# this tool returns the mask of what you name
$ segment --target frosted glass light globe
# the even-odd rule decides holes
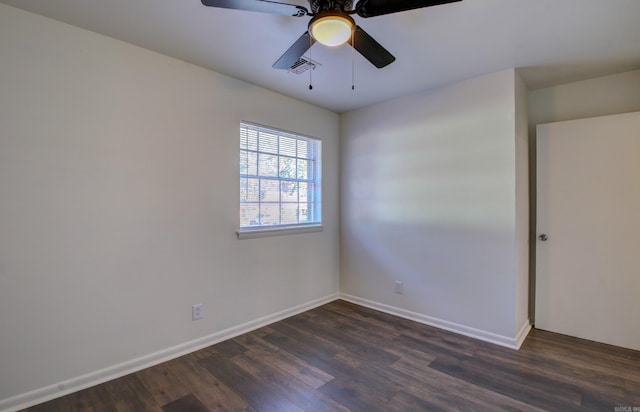
[[[337,46],[343,44],[351,37],[353,26],[354,28],[353,20],[347,17],[332,15],[327,16],[322,16],[317,19],[313,19],[310,23],[310,32],[314,39],[324,45],[329,46]]]

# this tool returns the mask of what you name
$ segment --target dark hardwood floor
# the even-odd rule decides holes
[[[444,410],[465,411],[527,410],[567,411],[580,410],[607,411],[640,409],[640,352],[615,347],[537,330],[532,331],[519,352],[396,317],[342,301],[336,301],[315,309],[171,361],[28,409],[28,411],[208,411],[221,410],[244,411],[430,411]]]

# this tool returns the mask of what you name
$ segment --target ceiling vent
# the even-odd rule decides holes
[[[314,69],[321,64],[305,56],[302,56],[287,70],[291,73],[298,74],[302,74],[310,69]]]

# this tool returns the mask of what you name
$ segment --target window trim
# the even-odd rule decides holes
[[[236,233],[238,240],[247,239],[252,239],[257,238],[277,236],[299,234],[321,232],[325,229],[322,224],[314,223],[308,224],[286,225],[261,227],[243,228],[239,229]]]
[[[324,230],[323,220],[322,203],[322,139],[293,132],[271,126],[267,126],[252,122],[242,120],[240,123],[240,130],[246,126],[262,129],[276,133],[280,135],[289,135],[298,140],[305,140],[318,143],[318,156],[315,160],[315,167],[313,171],[314,179],[309,181],[314,183],[315,187],[314,194],[315,200],[312,202],[314,206],[314,210],[319,216],[319,221],[304,223],[257,226],[252,226],[238,227],[236,234],[238,239],[249,239],[276,236],[320,232]],[[274,178],[281,181],[289,180],[303,183],[304,179],[296,179],[282,178],[278,176]],[[239,159],[241,151],[260,153],[257,151],[239,148]],[[239,180],[243,177],[239,172],[238,176]],[[238,195],[239,205],[242,203]],[[254,178],[259,178],[257,174]]]

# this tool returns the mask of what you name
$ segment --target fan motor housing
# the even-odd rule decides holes
[[[311,10],[313,14],[320,14],[324,12],[335,11],[345,11],[347,12],[353,9],[353,0],[309,0]]]

